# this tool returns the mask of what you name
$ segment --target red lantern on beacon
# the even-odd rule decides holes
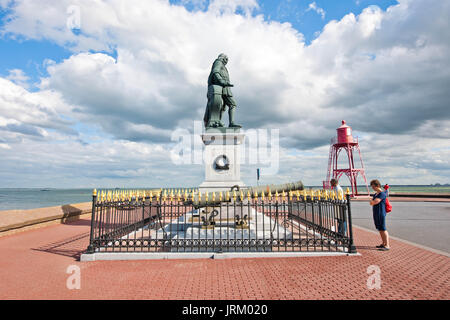
[[[365,173],[364,166],[359,146],[358,139],[353,137],[351,127],[347,125],[345,120],[342,120],[342,125],[337,130],[337,137],[334,137],[331,141],[327,174],[326,181],[322,182],[325,189],[331,189],[330,180],[333,178],[339,181],[344,174],[349,178],[351,189],[351,194],[353,197],[359,195],[357,181],[358,174],[360,175],[364,181],[367,192],[369,195],[369,190]],[[354,156],[356,153],[359,156],[361,167],[356,169]],[[345,157],[344,163],[349,165],[344,165],[344,167],[338,167],[339,161],[339,157]]]

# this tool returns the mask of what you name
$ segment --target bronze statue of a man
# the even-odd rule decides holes
[[[222,120],[222,115],[228,105],[229,121],[229,128],[241,128],[241,126],[234,123],[234,112],[236,107],[236,103],[234,99],[230,88],[234,86],[230,82],[228,71],[225,66],[228,61],[228,57],[224,54],[220,54],[213,64],[208,79],[208,89],[207,96],[208,100],[204,118],[204,122],[205,128],[216,127],[224,127]]]

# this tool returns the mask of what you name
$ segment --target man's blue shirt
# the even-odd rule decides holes
[[[373,206],[373,212],[374,216],[386,216],[386,210],[385,206],[386,192],[384,191],[378,194],[374,194],[373,199],[374,200],[377,198],[381,199],[381,202],[378,204]]]

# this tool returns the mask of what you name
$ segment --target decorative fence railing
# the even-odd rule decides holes
[[[125,197],[99,196],[94,192],[93,196],[90,241],[87,253],[102,252],[233,252],[246,251],[261,252],[319,251],[356,253],[353,241],[350,195],[340,199],[326,193],[317,195],[295,192],[280,195],[264,194],[244,197],[238,196],[216,199],[186,196],[184,198],[179,196],[166,197],[159,194],[155,196],[143,193]]]

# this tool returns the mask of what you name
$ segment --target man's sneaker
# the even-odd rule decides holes
[[[378,246],[375,247],[377,248],[384,248],[386,246],[382,245],[378,245]]]
[[[378,249],[381,251],[387,251],[391,249],[387,247],[383,247],[383,248]]]

